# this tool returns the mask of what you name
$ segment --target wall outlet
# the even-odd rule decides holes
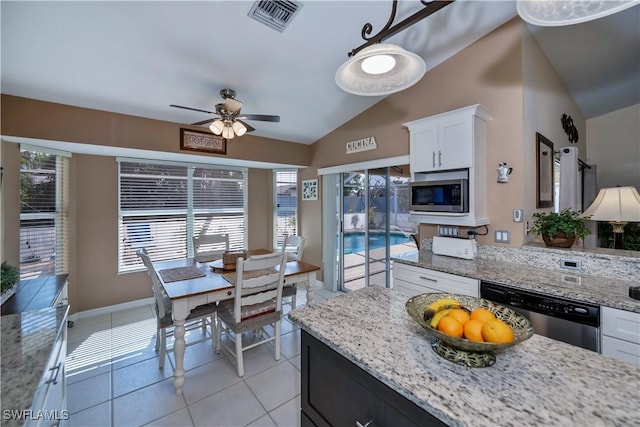
[[[495,230],[494,235],[494,241],[500,243],[509,243],[510,241],[510,234],[509,230]]]
[[[442,237],[458,237],[459,235],[459,227],[457,226],[448,226],[438,225],[438,235]]]

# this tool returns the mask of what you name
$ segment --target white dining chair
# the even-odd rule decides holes
[[[159,369],[163,369],[166,357],[167,350],[167,337],[172,336],[173,330],[172,308],[170,300],[163,290],[158,273],[152,262],[146,249],[142,248],[136,252],[143,262],[152,281],[152,288],[155,300],[155,311],[157,323],[157,331],[156,336],[155,351],[160,352],[159,359]],[[185,330],[201,329],[206,340],[206,327],[209,326],[211,330],[212,346],[214,350],[217,348],[216,341],[217,337],[215,327],[217,306],[216,302],[196,307],[191,312],[186,319]],[[187,345],[196,344],[204,340],[198,340],[196,341],[190,341]]]
[[[259,345],[274,341],[274,360],[280,360],[280,330],[282,299],[282,291],[286,259],[283,252],[269,254],[252,256],[245,260],[238,257],[235,274],[224,275],[228,280],[235,284],[235,295],[233,300],[223,301],[219,304],[217,330],[217,351],[226,350],[235,360],[239,378],[244,376],[244,352]],[[256,339],[245,346],[243,342],[243,335],[248,331]],[[223,332],[235,346],[229,346],[223,340]],[[274,332],[271,336],[264,328],[272,324]]]
[[[211,262],[222,258],[224,253],[229,251],[229,236],[226,234],[201,234],[197,236],[193,236],[194,258],[199,262]]]
[[[285,236],[284,246],[287,257],[287,261],[301,261],[305,243],[305,239],[303,237],[295,235]],[[291,307],[292,310],[296,308],[297,304],[297,283],[292,284],[285,284],[283,288],[283,296],[287,302]]]

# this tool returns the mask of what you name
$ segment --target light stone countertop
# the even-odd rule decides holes
[[[427,250],[410,252],[392,257],[393,261],[457,275],[509,286],[520,289],[540,292],[548,295],[561,297],[580,302],[610,307],[640,313],[640,300],[636,300],[629,297],[628,290],[630,286],[640,286],[640,270],[638,274],[638,281],[618,279],[582,274],[578,272],[553,270],[542,268],[537,268],[517,262],[509,262],[477,258],[473,260],[468,260],[433,254]]]
[[[293,311],[288,316],[303,329],[364,370],[444,422],[453,426],[564,426],[577,425],[600,426],[623,426],[640,425],[640,406],[637,399],[640,386],[640,368],[596,353],[537,335],[520,344],[497,353],[497,362],[490,368],[470,368],[441,359],[431,348],[428,334],[405,312],[406,295],[390,289],[370,287]]]
[[[55,307],[15,314],[5,315],[0,318],[1,326],[1,390],[2,426],[22,425],[24,420],[4,420],[5,410],[30,410],[54,346],[55,342],[66,326],[66,322],[69,305]]]

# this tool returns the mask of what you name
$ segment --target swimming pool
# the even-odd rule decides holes
[[[365,250],[365,232],[358,232],[354,233],[344,233],[344,254],[348,254],[357,252],[361,252]],[[386,237],[384,233],[369,233],[369,246],[370,250],[380,248],[384,248],[386,244]],[[393,233],[389,235],[390,241],[390,245],[393,245],[407,243],[414,243],[412,236],[406,236],[402,234]]]

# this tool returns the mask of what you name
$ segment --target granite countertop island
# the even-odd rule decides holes
[[[69,305],[1,316],[1,405],[2,411],[19,411],[31,409],[34,400],[54,345],[60,334],[64,333]],[[3,421],[2,425],[22,425],[22,420],[12,419]]]
[[[450,426],[530,426],[553,425],[625,426],[640,425],[640,407],[637,400],[640,387],[640,368],[596,353],[537,335],[520,344],[497,353],[497,362],[489,368],[470,368],[441,359],[431,348],[429,335],[405,312],[406,296],[394,290],[375,287],[366,288],[291,312],[288,316],[304,330],[359,367],[423,409]]]
[[[591,274],[583,274],[579,272],[554,270],[529,266],[514,259],[510,262],[479,258],[468,260],[433,254],[430,250],[422,250],[410,252],[392,257],[392,261],[457,275],[514,287],[519,289],[535,291],[576,301],[615,308],[640,313],[640,301],[630,298],[628,292],[630,286],[640,286],[640,272],[638,272],[638,280],[628,280],[598,276]]]

